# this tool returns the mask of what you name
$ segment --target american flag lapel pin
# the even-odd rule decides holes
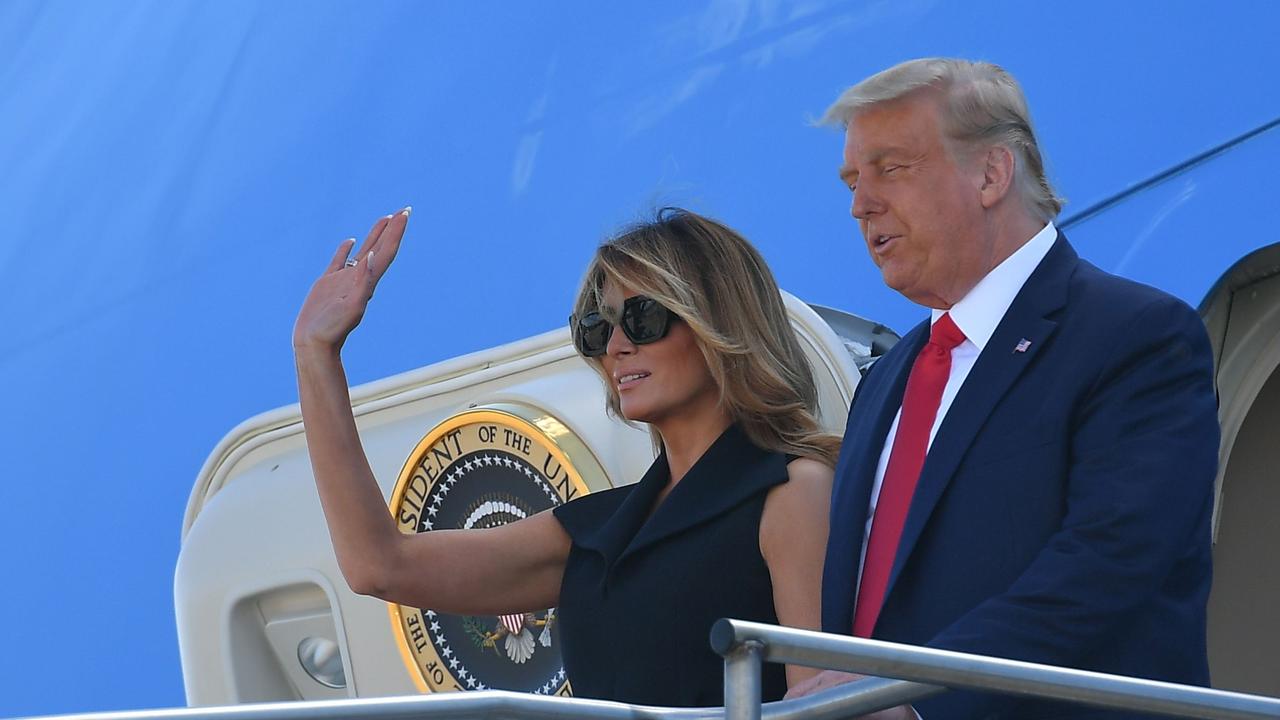
[[[1014,349],[1014,352],[1019,353],[1024,353],[1028,350],[1031,345],[1031,341],[1029,339],[1023,338],[1017,344]]]

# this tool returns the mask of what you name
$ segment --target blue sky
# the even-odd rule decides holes
[[[1086,2],[1057,6],[1016,2],[859,2],[762,0],[636,3],[602,8],[596,3],[0,0],[0,301],[9,325],[0,342],[6,390],[1,419],[0,541],[5,549],[0,716],[181,705],[183,700],[171,595],[183,508],[199,467],[220,438],[239,421],[295,400],[289,334],[296,307],[340,239],[362,234],[374,218],[410,203],[416,211],[402,252],[345,355],[354,384],[559,327],[592,247],[611,230],[662,204],[679,204],[719,217],[756,241],[785,288],[805,299],[871,317],[903,332],[924,314],[882,287],[847,212],[848,194],[836,178],[841,136],[809,125],[842,88],[894,62],[923,55],[957,55],[1001,62],[1023,81],[1068,215],[1280,115],[1276,6],[1268,3]],[[1102,265],[1166,287],[1195,304],[1233,257],[1276,237],[1249,211],[1267,206],[1268,170],[1280,156],[1273,132],[1188,176],[1172,180],[1072,233],[1081,253]]]

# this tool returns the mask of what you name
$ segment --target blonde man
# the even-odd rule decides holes
[[[884,282],[931,313],[872,368],[855,397],[836,474],[823,591],[823,630],[1016,659],[1187,683],[1208,684],[1204,609],[1210,586],[1210,529],[1218,436],[1211,352],[1204,327],[1193,309],[1159,291],[1106,274],[1078,257],[1053,222],[1061,204],[1047,181],[1023,93],[1012,77],[994,64],[927,58],[892,67],[845,91],[825,116],[847,131],[841,177],[852,193],[852,213]],[[1136,717],[976,693],[946,692],[915,704],[925,719]],[[802,695],[851,678],[825,672],[791,692]],[[885,717],[914,717],[906,707],[884,712]]]

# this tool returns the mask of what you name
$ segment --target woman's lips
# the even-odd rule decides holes
[[[635,387],[651,374],[646,371],[635,370],[623,373],[619,373],[616,380],[619,391],[626,390]]]

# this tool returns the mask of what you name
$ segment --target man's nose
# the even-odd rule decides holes
[[[881,204],[873,185],[865,181],[860,181],[854,193],[851,208],[852,216],[860,220],[865,220],[879,211]]]

